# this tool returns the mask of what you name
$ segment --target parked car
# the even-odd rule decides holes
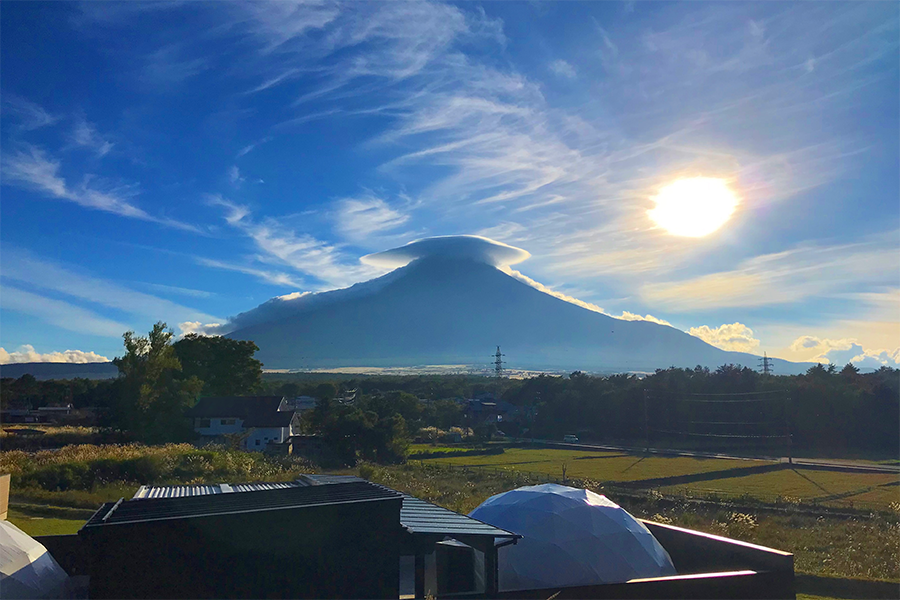
[[[563,442],[570,443],[577,443],[579,442],[579,438],[575,435],[569,434],[563,436]]]

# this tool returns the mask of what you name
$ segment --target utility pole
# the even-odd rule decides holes
[[[763,375],[770,375],[773,370],[772,364],[772,359],[768,358],[766,353],[764,351],[764,357],[759,359],[759,365],[763,370]]]
[[[502,357],[506,355],[501,353],[500,347],[498,344],[496,352],[494,356],[494,370],[496,378],[501,378],[503,374],[503,362]]]

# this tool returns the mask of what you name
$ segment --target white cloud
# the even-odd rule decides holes
[[[815,296],[847,294],[863,285],[896,285],[900,262],[896,247],[897,234],[893,232],[869,238],[854,244],[823,245],[803,244],[782,252],[757,256],[744,261],[735,269],[679,281],[644,285],[639,292],[647,304],[661,305],[674,310],[694,311],[712,308],[774,305],[800,301]]]
[[[306,291],[302,292],[297,291],[289,294],[278,296],[276,298],[283,301],[288,301],[298,299],[304,297],[308,295],[313,294],[313,292]]]
[[[38,192],[53,198],[70,201],[83,207],[106,212],[129,218],[153,222],[178,229],[195,232],[200,232],[195,226],[172,219],[155,217],[130,202],[136,193],[132,187],[115,187],[108,189],[102,189],[94,186],[94,178],[87,175],[79,186],[71,187],[59,174],[60,162],[48,157],[41,149],[34,146],[26,146],[26,149],[4,157],[4,182]]]
[[[190,334],[196,334],[202,336],[217,336],[221,335],[224,328],[223,324],[217,323],[209,323],[205,324],[199,321],[187,321],[178,324],[180,332],[178,337],[182,338]]]
[[[245,178],[241,176],[239,168],[235,164],[229,169],[228,174],[229,181],[233,186],[237,187],[245,181]]]
[[[737,322],[731,324],[726,324],[713,328],[705,325],[698,327],[693,327],[688,330],[689,334],[699,338],[710,344],[726,351],[747,352],[753,352],[760,346],[760,340],[755,338],[752,329],[741,323]]]
[[[672,327],[672,324],[666,320],[657,318],[649,314],[642,316],[639,314],[632,313],[628,311],[623,311],[621,315],[615,316],[617,315],[609,314],[615,318],[628,321],[646,321],[655,323],[661,325]]]
[[[564,78],[573,79],[577,78],[577,72],[573,66],[565,60],[559,59],[550,63],[549,67],[550,71],[559,76]]]
[[[255,277],[264,282],[269,284],[287,287],[298,287],[304,284],[288,274],[269,270],[256,268],[251,266],[235,264],[223,261],[199,257],[195,259],[199,265],[225,270],[243,273]]]
[[[37,353],[32,345],[25,344],[21,346],[11,353],[0,347],[0,364],[29,363],[33,362],[56,363],[68,363],[79,364],[101,362],[110,362],[108,358],[90,351],[72,350],[67,350],[60,352]]]
[[[116,309],[128,314],[139,315],[155,320],[166,320],[171,321],[198,318],[207,321],[219,320],[201,311],[180,305],[165,299],[135,291],[105,280],[77,273],[38,258],[27,252],[4,247],[2,278],[14,280],[76,298],[109,308]],[[7,307],[7,297],[3,295],[3,306]],[[120,328],[119,335],[126,330]]]
[[[231,20],[220,32],[244,34],[257,50],[236,69],[248,68],[259,90],[286,85],[302,74],[315,88],[299,100],[298,120],[314,115],[373,114],[389,117],[392,126],[371,145],[395,143],[403,154],[382,167],[395,173],[409,167],[415,181],[423,170],[434,174],[433,184],[417,195],[427,219],[449,216],[453,231],[462,223],[490,226],[515,211],[527,211],[522,237],[555,274],[641,276],[646,283],[701,255],[646,229],[645,192],[680,169],[711,171],[740,180],[746,194],[747,214],[761,205],[828,181],[849,151],[846,142],[790,129],[790,140],[773,125],[770,145],[750,141],[752,131],[775,115],[789,115],[832,92],[831,84],[800,89],[791,70],[772,68],[772,63],[802,65],[814,45],[818,51],[865,45],[845,37],[871,34],[879,18],[862,18],[852,32],[822,36],[823,18],[798,19],[797,7],[754,22],[744,6],[685,9],[670,6],[644,37],[624,21],[613,39],[598,25],[597,43],[610,81],[598,83],[611,104],[574,116],[545,100],[541,87],[499,61],[481,61],[471,47],[478,43],[481,55],[503,50],[502,25],[465,6],[430,3],[315,4],[241,3],[220,11]],[[281,222],[232,213],[232,225],[240,225],[257,246],[263,262],[270,261],[334,282],[348,283],[363,272],[341,279],[333,269],[354,266],[341,245],[308,235]],[[815,285],[804,288],[799,276],[788,275],[767,285],[768,298],[787,302],[819,293]],[[720,284],[726,305],[748,305],[756,281],[722,277],[703,283]],[[662,296],[661,305],[667,307],[718,302],[701,296],[679,300],[686,289],[646,287],[645,294]],[[640,125],[624,136],[617,117],[633,118],[640,114]],[[752,79],[750,96],[743,82],[762,66],[772,83]],[[776,37],[790,41],[789,47],[775,47],[773,32],[789,32]],[[606,117],[605,108],[626,106],[625,114]],[[740,132],[726,131],[730,123],[739,123]],[[709,147],[709,139],[722,139],[720,147]],[[712,74],[716,93],[707,93]],[[252,151],[256,144],[248,144],[238,154]],[[884,42],[882,55],[896,45]]]
[[[878,349],[866,349],[854,338],[829,339],[808,335],[798,337],[792,342],[790,349],[796,352],[804,354],[809,362],[830,363],[840,366],[852,362],[856,367],[871,368],[879,368],[883,366],[900,367],[900,347],[892,350]]]
[[[372,235],[393,230],[409,221],[409,215],[400,212],[389,205],[384,200],[373,195],[366,195],[356,198],[347,198],[337,201],[337,211],[335,215],[336,226],[338,230],[345,238],[355,241],[364,241]]]
[[[61,117],[49,113],[42,107],[21,97],[9,94],[5,94],[3,105],[3,113],[14,115],[19,121],[19,128],[26,131],[36,130],[53,124],[59,121]]]
[[[413,241],[403,246],[361,257],[363,263],[386,269],[396,269],[418,259],[433,257],[471,260],[502,268],[524,261],[531,256],[527,251],[479,236],[465,235],[456,236],[437,236]]]
[[[48,323],[70,331],[108,337],[120,337],[123,333],[131,328],[124,324],[103,317],[93,312],[60,300],[48,298],[4,284],[2,288],[2,309],[14,311],[35,316]],[[4,269],[9,263],[4,258]]]
[[[225,221],[252,240],[258,253],[251,258],[253,262],[279,265],[318,279],[324,283],[323,289],[346,286],[385,273],[382,269],[362,264],[358,259],[347,254],[340,246],[326,242],[306,233],[298,233],[278,218],[266,218],[260,221],[252,220],[250,210],[220,197],[211,197],[209,203],[226,208]],[[200,264],[251,274],[273,284],[294,287],[308,287],[289,275],[258,268],[252,264],[242,265],[207,259],[199,259]]]
[[[83,119],[79,119],[76,124],[71,137],[73,143],[79,146],[85,147],[93,151],[97,156],[102,157],[110,152],[114,144],[99,134],[94,125]]]
[[[581,300],[557,291],[507,266],[501,266],[500,270],[520,281],[543,292],[562,300],[576,305],[591,311],[600,313],[620,320],[633,321],[647,321],[666,326],[673,326],[669,322],[655,317],[649,314],[644,316],[627,311],[623,311],[620,315],[616,315],[609,312],[595,304],[587,302]]]

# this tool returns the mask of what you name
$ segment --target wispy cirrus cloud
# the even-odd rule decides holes
[[[402,212],[392,207],[383,199],[371,194],[365,194],[359,197],[339,199],[336,203],[337,207],[334,217],[337,230],[348,240],[363,241],[368,239],[375,234],[381,234],[395,230],[410,220],[410,215]]]
[[[321,240],[310,234],[298,232],[286,224],[283,219],[267,217],[257,221],[248,208],[218,196],[212,196],[208,198],[210,205],[222,207],[225,211],[224,218],[227,224],[247,237],[252,242],[255,253],[247,257],[249,263],[242,265],[206,259],[200,259],[203,265],[243,272],[277,285],[305,288],[329,289],[346,286],[377,275],[384,274],[384,270],[360,263],[357,256],[348,253],[338,245]],[[314,278],[317,282],[311,283],[298,281],[295,275],[272,271],[259,265],[277,266],[290,269],[306,278]]]
[[[306,287],[306,284],[299,279],[289,274],[226,261],[212,259],[201,257],[196,257],[195,260],[199,265],[223,270],[237,272],[252,276],[266,283],[273,285],[289,287]]]
[[[861,242],[850,244],[825,245],[803,244],[782,252],[758,256],[744,261],[734,269],[673,282],[646,284],[640,290],[640,295],[648,303],[681,311],[695,311],[718,307],[745,307],[774,305],[800,301],[813,296],[846,294],[862,285],[896,285],[900,268],[900,259],[896,247],[897,233],[873,236]]]
[[[40,106],[24,98],[14,95],[8,94],[4,94],[2,109],[3,114],[11,115],[17,119],[19,129],[26,131],[31,131],[52,125],[61,120],[61,116],[50,113]]]
[[[558,76],[569,79],[575,79],[577,76],[577,71],[571,64],[564,60],[559,59],[550,63],[548,67],[551,72]]]
[[[16,282],[78,299],[95,305],[154,320],[178,320],[199,319],[215,322],[216,318],[202,311],[187,307],[159,297],[139,292],[115,283],[68,269],[61,265],[44,260],[28,252],[4,246],[3,251],[4,262],[2,276],[7,281],[12,280]],[[4,307],[22,311],[22,302],[16,302],[14,307],[7,303],[7,298],[5,293],[2,301]],[[59,301],[48,299],[39,306],[47,307]],[[56,318],[41,312],[44,317],[56,323]],[[119,329],[117,336],[121,334],[124,330],[116,324]]]
[[[126,331],[130,329],[128,325],[104,317],[94,312],[61,300],[49,298],[14,287],[7,284],[2,284],[2,305],[5,310],[10,310],[34,316],[51,325],[70,331],[106,337],[119,337]]]
[[[135,186],[99,187],[96,179],[87,174],[80,184],[70,185],[60,174],[61,162],[49,156],[40,148],[32,145],[23,145],[23,149],[4,155],[4,183],[35,191],[45,196],[74,203],[82,207],[106,212],[129,218],[152,222],[172,228],[198,233],[203,233],[201,229],[193,225],[169,218],[153,216],[133,203],[133,198],[137,196]]]
[[[71,140],[75,145],[89,149],[99,157],[103,157],[112,150],[114,143],[110,141],[104,136],[99,133],[94,125],[82,118],[77,121],[73,129],[71,136]]]

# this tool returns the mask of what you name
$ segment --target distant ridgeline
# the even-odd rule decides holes
[[[94,363],[47,363],[38,362],[34,363],[19,363],[0,365],[0,377],[17,379],[23,375],[30,374],[38,380],[65,379],[83,378],[88,379],[112,379],[118,377],[119,372],[117,367],[112,362]]]

